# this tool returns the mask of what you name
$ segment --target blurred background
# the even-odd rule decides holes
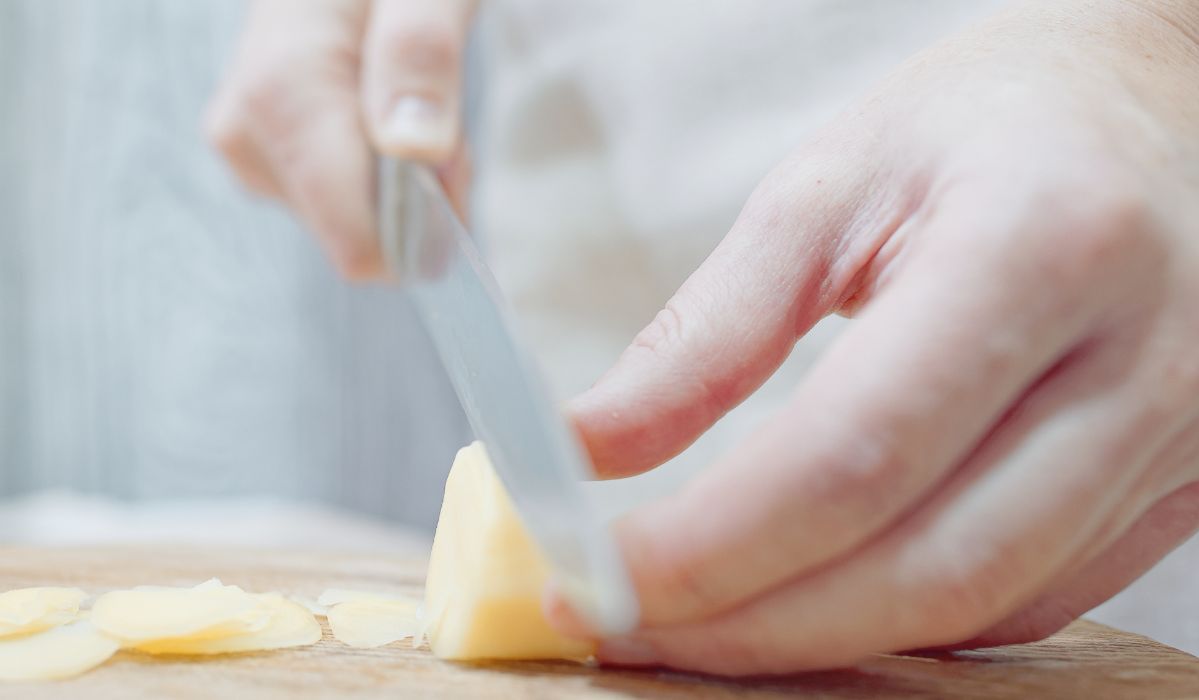
[[[240,540],[277,537],[344,539],[323,519],[312,528],[314,503],[430,530],[438,512],[441,483],[455,451],[470,439],[465,423],[430,348],[401,297],[374,287],[343,284],[307,235],[281,207],[247,196],[200,135],[200,116],[227,60],[244,10],[242,2],[7,0],[0,2],[0,420],[0,494],[15,501],[1,518],[0,538],[103,537],[97,517],[123,536],[172,527],[168,518],[140,516],[132,504],[174,502],[168,510],[203,521],[174,527],[216,538],[226,522]],[[305,503],[295,525],[262,530],[267,521],[282,520]],[[210,517],[194,506],[219,501],[225,517]],[[248,516],[260,527],[244,528]]]
[[[339,280],[308,234],[281,207],[246,195],[200,135],[200,117],[231,52],[245,7],[240,0],[0,0],[0,542],[54,544],[156,541],[424,552],[439,508],[442,483],[455,451],[471,437],[431,348],[402,297],[388,290]],[[948,0],[763,2],[764,11],[742,15],[726,3],[708,6],[733,36],[753,36],[752,44],[713,41],[711,19],[681,10],[684,0],[621,4],[590,0],[550,14],[532,0],[509,0],[485,8],[471,79],[468,119],[477,160],[473,221],[559,396],[568,397],[596,378],[727,230],[754,184],[787,150],[905,56],[1001,3]],[[763,417],[844,321],[824,322],[756,398],[732,413],[687,453],[651,475],[590,488],[596,502],[608,515],[675,488]],[[1195,600],[1195,540],[1094,616],[1199,652],[1199,617],[1151,600]],[[785,69],[795,88],[781,93],[768,80]],[[517,39],[540,36],[536,52]],[[730,140],[728,123],[745,126]]]

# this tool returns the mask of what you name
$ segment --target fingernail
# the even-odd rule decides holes
[[[440,104],[424,97],[404,96],[397,100],[387,118],[380,136],[386,143],[380,145],[388,149],[397,151],[396,155],[415,157],[446,154],[454,142],[456,128],[452,114]]]
[[[608,639],[599,644],[597,656],[602,662],[619,665],[642,666],[657,663],[657,655],[653,647],[646,641],[632,637]]]

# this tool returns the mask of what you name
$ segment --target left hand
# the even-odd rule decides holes
[[[788,406],[677,496],[635,512],[617,529],[643,607],[641,627],[628,638],[604,641],[600,659],[616,663],[661,664],[723,674],[775,673],[846,665],[874,652],[1012,643],[1044,637],[1120,590],[1199,527],[1199,12],[1192,3],[1165,0],[1060,0],[1026,4],[912,59],[871,95],[771,173],[754,194],[730,234],[600,382],[573,403],[572,413],[602,474],[617,477],[650,468],[677,453],[765,381],[811,324],[832,311],[860,316],[798,386]],[[560,600],[548,601],[550,618],[565,631],[583,632]]]

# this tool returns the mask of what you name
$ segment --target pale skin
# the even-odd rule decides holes
[[[626,516],[616,528],[642,604],[641,626],[627,638],[602,640],[600,658],[611,663],[665,665],[731,675],[789,672],[846,665],[874,652],[1014,643],[1044,637],[1122,589],[1199,528],[1199,103],[1199,7],[1187,0],[1061,0],[1022,4],[911,59],[764,178],[729,234],[604,377],[569,408],[602,477],[620,477],[647,470],[675,455],[767,379],[812,324],[832,312],[857,318],[798,385],[786,407],[679,493]],[[216,104],[215,137],[247,184],[287,181],[275,161],[241,154],[235,134],[255,133],[263,120],[237,89],[272,73],[255,60],[254,23]],[[375,268],[367,210],[338,213],[285,186],[273,191],[294,204],[350,274],[368,277]],[[370,146],[396,153],[397,147],[369,128],[336,137],[361,161]],[[465,5],[412,2],[445,26],[466,27]],[[552,621],[569,634],[589,633],[551,591],[545,606]],[[259,146],[259,153],[333,147],[292,139]],[[450,163],[457,145],[411,152],[437,163]],[[368,60],[334,91],[351,100]],[[443,84],[448,104],[457,105],[457,77]],[[330,6],[369,8],[368,2],[329,2]],[[365,98],[359,108],[369,126],[373,109]]]

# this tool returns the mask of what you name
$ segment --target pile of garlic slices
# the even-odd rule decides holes
[[[108,592],[95,599],[89,610],[82,609],[88,595],[78,588],[26,588],[0,593],[0,681],[45,680],[75,676],[103,663],[121,649],[156,655],[207,655],[252,652],[313,645],[322,638],[322,629],[316,615],[327,616],[334,636],[347,645],[361,648],[381,646],[416,634],[418,605],[414,600],[343,590],[326,591],[315,606],[307,606],[276,593],[251,593],[213,579],[192,587],[145,586]]]

